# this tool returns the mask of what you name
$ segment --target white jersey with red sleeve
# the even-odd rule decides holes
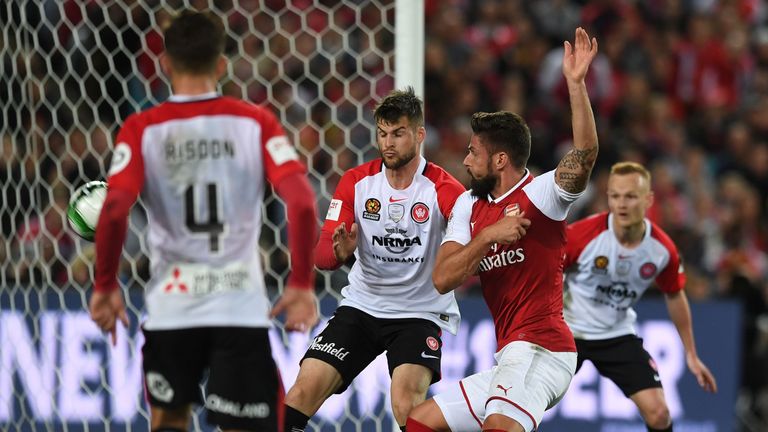
[[[430,320],[451,333],[457,332],[460,319],[458,307],[453,293],[441,295],[435,289],[431,275],[440,241],[445,231],[448,217],[458,196],[464,191],[464,187],[444,170],[420,157],[420,164],[411,184],[404,190],[393,189],[386,177],[386,169],[379,158],[346,172],[338,184],[322,230],[331,232],[344,221],[348,230],[354,221],[358,226],[356,260],[349,274],[349,285],[343,288],[341,306],[351,306],[378,318],[421,318]]]
[[[510,191],[498,198],[477,199],[468,191],[457,200],[443,243],[452,241],[465,245],[485,228],[493,224],[506,215],[524,212],[531,223],[526,235],[519,241],[510,245],[494,244],[480,263],[478,270],[483,294],[495,323],[498,351],[513,341],[526,341],[556,352],[576,352],[574,340],[563,318],[562,311],[562,260],[565,243],[565,219],[572,204],[581,194],[571,194],[561,189],[554,181],[554,170],[534,178],[527,170],[525,176]]]
[[[608,213],[601,213],[573,223],[567,229],[568,243],[565,256],[566,276],[566,289],[564,295],[564,312],[565,318],[576,338],[590,340],[607,339],[629,334],[636,334],[635,326],[636,314],[632,307],[655,280],[662,292],[673,293],[682,290],[685,284],[685,276],[677,249],[667,234],[649,220],[645,218],[645,235],[639,246],[629,249],[621,245],[613,229],[613,216]]]
[[[267,327],[271,325],[268,315],[269,307],[258,250],[258,243],[262,222],[261,210],[266,181],[276,185],[287,174],[306,171],[276,118],[266,109],[238,100],[211,93],[194,97],[173,95],[167,102],[128,117],[118,135],[108,179],[109,187],[121,189],[142,197],[149,219],[147,240],[152,276],[146,287],[147,318],[144,327],[150,330],[172,329],[205,326]]]

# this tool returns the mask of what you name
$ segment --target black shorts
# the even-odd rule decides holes
[[[376,318],[355,308],[344,306],[337,309],[326,327],[311,343],[303,359],[310,358],[319,359],[333,366],[341,375],[343,382],[336,393],[343,393],[357,375],[380,354],[386,350],[390,377],[396,367],[402,364],[416,364],[425,366],[433,372],[432,384],[440,380],[440,363],[442,343],[440,327],[428,320],[415,318],[395,319]]]
[[[235,429],[261,431],[278,431],[278,418],[282,418],[284,389],[272,356],[267,328],[217,327],[201,327],[188,329],[151,331],[143,330],[145,341],[142,352],[145,386],[150,404],[155,407],[170,409],[180,408],[191,403],[204,404],[207,412],[207,421],[224,429]],[[207,383],[204,400],[199,387],[207,372]]]
[[[641,390],[651,388],[661,388],[662,385],[655,362],[647,351],[643,348],[642,339],[634,335],[628,335],[615,338],[602,340],[575,340],[578,353],[577,372],[585,360],[591,361],[601,375],[613,381],[622,391],[628,397]]]

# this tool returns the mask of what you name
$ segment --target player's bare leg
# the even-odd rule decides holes
[[[664,431],[671,431],[671,418],[664,396],[662,388],[649,388],[637,392],[630,396],[630,397],[637,406],[643,419],[651,430]]]
[[[430,399],[416,407],[410,412],[406,429],[410,432],[451,432],[444,415],[434,399]]]
[[[183,407],[175,409],[170,409],[155,407],[150,407],[151,415],[151,430],[153,431],[166,429],[167,430],[187,431],[190,419],[191,407],[188,405]]]
[[[287,394],[285,398],[285,404],[303,413],[308,416],[314,415],[328,397],[330,397],[342,383],[342,378],[338,371],[332,366],[320,360],[312,358],[306,358],[302,363],[296,381]]]
[[[493,431],[516,432],[524,432],[524,428],[521,424],[509,417],[499,414],[491,414],[484,420],[482,430],[485,431]]]
[[[391,382],[391,398],[392,408],[395,419],[400,427],[404,426],[409,414],[413,408],[425,400],[427,391],[433,375],[432,371],[425,366],[413,364],[401,364],[394,369]]]

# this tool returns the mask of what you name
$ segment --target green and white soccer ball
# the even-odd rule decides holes
[[[93,241],[99,216],[107,194],[107,183],[103,181],[91,181],[77,188],[70,199],[67,211],[67,216],[69,225],[76,234],[86,240]]]

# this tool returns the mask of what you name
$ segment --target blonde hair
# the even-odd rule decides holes
[[[635,173],[638,174],[645,179],[648,185],[652,184],[651,183],[651,173],[642,165],[638,163],[629,161],[615,163],[611,168],[610,173],[612,175],[626,175]]]

